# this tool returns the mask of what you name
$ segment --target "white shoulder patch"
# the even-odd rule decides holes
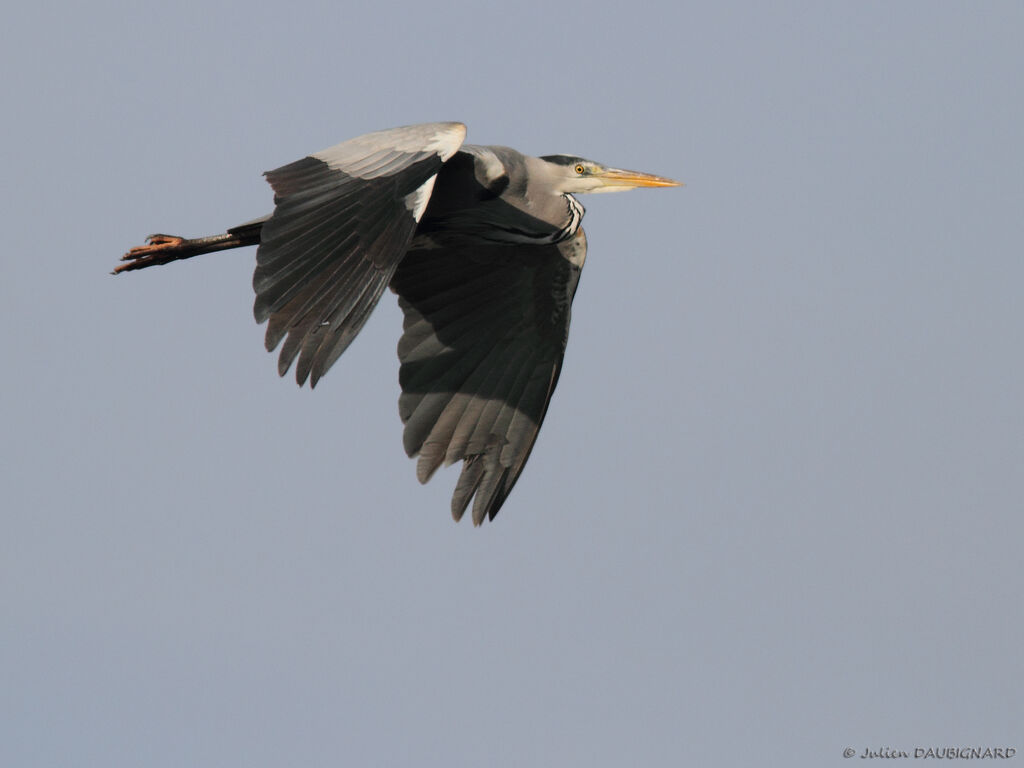
[[[429,201],[436,178],[436,173],[413,192],[405,196],[404,201],[406,206],[411,212],[415,221],[419,222]]]

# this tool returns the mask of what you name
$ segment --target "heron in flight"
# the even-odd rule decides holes
[[[283,376],[295,362],[297,383],[315,385],[355,338],[387,286],[396,293],[405,318],[398,346],[401,415],[406,454],[418,458],[417,477],[424,484],[441,465],[463,462],[450,507],[456,522],[471,504],[474,525],[495,517],[525,466],[557,383],[567,340],[571,305],[585,258],[584,209],[572,194],[680,185],[660,176],[612,168],[572,155],[530,157],[508,147],[464,145],[466,127],[459,122],[414,125],[365,134],[264,174],[275,192],[273,213],[220,234],[192,239],[159,234],[125,254],[115,274],[218,251],[257,244],[254,317],[267,324],[265,341],[268,352],[281,345],[277,368]]]

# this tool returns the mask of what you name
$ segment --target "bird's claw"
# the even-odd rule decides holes
[[[180,248],[185,241],[183,237],[163,234],[153,234],[146,238],[146,245],[132,248],[120,258],[126,263],[119,265],[113,270],[113,274],[141,268],[174,260],[170,255],[175,250]]]

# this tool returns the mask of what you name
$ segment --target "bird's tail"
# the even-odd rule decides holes
[[[170,235],[156,234],[148,236],[146,245],[133,248],[122,256],[121,263],[113,270],[113,274],[139,269],[185,259],[211,252],[259,244],[262,226],[267,217],[229,229],[223,234],[190,239]]]

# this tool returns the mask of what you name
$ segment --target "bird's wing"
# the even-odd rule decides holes
[[[581,228],[572,239],[553,245],[469,246],[409,251],[390,281],[405,315],[404,332],[398,347],[402,393],[398,404],[404,427],[404,446],[410,457],[418,455],[417,476],[425,484],[440,465],[465,461],[452,500],[452,515],[459,520],[475,494],[472,517],[475,525],[495,516],[517,480],[533,446],[558,378],[568,335],[570,308],[586,254],[586,238]]]
[[[275,192],[275,210],[263,225],[253,283],[256,294],[254,313],[258,322],[269,320],[265,346],[271,351],[287,336],[279,356],[279,372],[283,375],[298,355],[296,378],[301,386],[309,376],[313,387],[359,332],[405,253],[432,192],[434,180],[445,161],[461,147],[467,129],[460,123],[432,123],[387,130],[360,136],[265,174]]]

